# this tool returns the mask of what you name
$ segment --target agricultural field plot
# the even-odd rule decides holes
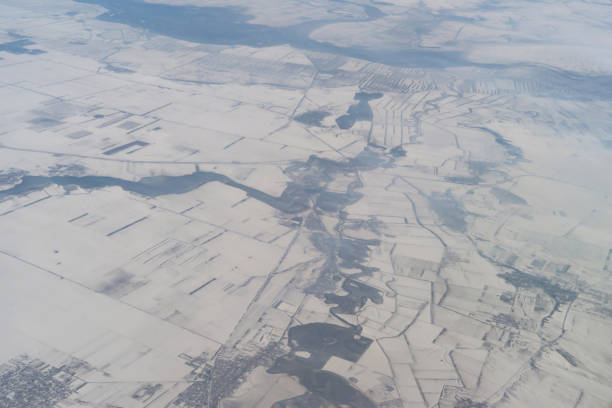
[[[603,2],[484,1],[392,0],[388,1],[212,0],[0,0],[0,408],[94,407],[99,408],[482,408],[529,407],[606,408],[612,404],[612,177],[612,34],[612,7]]]

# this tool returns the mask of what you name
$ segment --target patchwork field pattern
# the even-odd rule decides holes
[[[364,408],[609,407],[612,402],[612,177],[612,62],[611,7],[604,2],[460,1],[256,0],[0,0],[0,408],[234,408],[347,407]]]

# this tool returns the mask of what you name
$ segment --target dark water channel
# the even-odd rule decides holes
[[[396,49],[368,48],[356,45],[344,47],[314,40],[309,37],[310,33],[316,29],[327,24],[347,21],[360,22],[372,21],[385,16],[377,7],[360,4],[368,18],[363,19],[332,19],[312,21],[291,26],[275,27],[249,23],[252,17],[239,7],[204,7],[147,3],[141,0],[74,0],[78,2],[97,5],[107,9],[98,18],[105,21],[123,24],[173,38],[198,43],[224,45],[239,45],[257,47],[264,47],[288,44],[299,49],[326,53],[362,59],[394,66],[434,67],[464,66],[473,64],[463,58],[461,52],[414,48]]]
[[[373,112],[369,104],[369,101],[381,98],[383,94],[377,93],[373,93],[359,92],[355,94],[354,99],[359,102],[350,106],[346,114],[339,117],[336,120],[338,127],[342,129],[349,129],[354,125],[356,121],[372,121],[373,117]]]
[[[276,197],[215,172],[198,171],[180,176],[153,176],[134,181],[102,176],[72,176],[64,175],[34,176],[20,174],[14,186],[0,192],[0,200],[37,191],[54,184],[68,188],[76,186],[86,189],[94,189],[115,186],[129,192],[149,197],[186,193],[210,182],[218,182],[243,191],[249,196],[301,221],[310,233],[311,241],[326,259],[317,271],[317,279],[305,292],[319,297],[330,305],[330,314],[336,318],[338,324],[328,323],[313,323],[294,326],[289,329],[288,336],[290,352],[277,358],[269,366],[269,373],[283,373],[297,377],[308,392],[300,396],[273,404],[278,408],[294,406],[312,407],[345,406],[360,408],[375,408],[374,403],[342,376],[322,369],[332,355],[355,363],[366,352],[373,340],[361,335],[362,328],[345,320],[341,315],[356,315],[369,301],[380,304],[383,299],[380,290],[359,281],[359,277],[371,275],[375,269],[367,266],[370,248],[378,245],[379,241],[353,238],[343,232],[351,222],[343,209],[361,199],[359,172],[389,165],[393,158],[378,152],[366,150],[350,160],[337,161],[311,156],[308,161],[294,163],[285,170],[291,181],[280,196]],[[225,369],[218,368],[212,371],[206,381],[216,382],[224,373],[242,370],[240,362],[226,362]],[[327,186],[338,177],[347,180],[345,192],[328,191]],[[322,216],[337,216],[338,222],[334,230],[327,230],[321,220]],[[201,393],[208,392],[208,388],[199,391],[189,387],[190,396],[199,400]],[[356,269],[360,272],[350,274],[344,271]],[[336,294],[341,287],[346,294]],[[230,391],[234,385],[225,384]],[[248,365],[244,370],[254,368]]]
[[[308,201],[304,200],[306,192],[293,185],[289,185],[280,197],[275,197],[256,189],[237,182],[222,174],[212,172],[198,171],[190,174],[178,176],[155,176],[142,178],[138,181],[131,181],[118,178],[102,176],[36,176],[24,175],[19,183],[8,189],[0,191],[0,200],[16,195],[23,195],[43,189],[53,184],[68,188],[75,186],[85,189],[96,189],[115,186],[119,187],[126,191],[149,197],[154,197],[171,194],[183,194],[191,191],[207,183],[216,181],[241,190],[251,197],[285,213],[298,213],[308,208]]]

